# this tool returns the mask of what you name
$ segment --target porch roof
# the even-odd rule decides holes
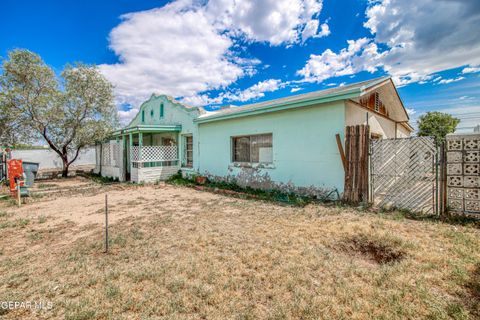
[[[182,126],[180,125],[138,125],[133,127],[129,127],[112,132],[112,136],[120,136],[132,133],[150,133],[169,132],[173,131],[178,132],[182,130]]]

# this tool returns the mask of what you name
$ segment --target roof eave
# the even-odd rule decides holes
[[[110,137],[120,136],[125,135],[130,133],[151,132],[162,132],[181,131],[182,127],[181,125],[137,125],[139,126],[130,127],[115,131],[110,134]]]
[[[300,107],[308,106],[342,100],[354,98],[359,96],[362,92],[362,88],[355,88],[353,89],[335,94],[328,95],[324,97],[298,101],[289,102],[285,103],[277,104],[257,109],[245,110],[229,114],[215,115],[210,116],[201,118],[194,119],[195,122],[200,123],[204,123],[223,120],[256,115],[273,112],[292,109]]]

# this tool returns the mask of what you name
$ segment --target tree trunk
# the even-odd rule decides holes
[[[67,157],[65,156],[66,157],[62,157],[63,165],[62,177],[64,178],[68,177],[69,166],[70,164],[68,161]]]

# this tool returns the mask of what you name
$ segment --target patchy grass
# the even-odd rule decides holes
[[[27,219],[32,222],[23,227],[0,229],[0,297],[22,301],[51,301],[54,309],[37,311],[17,309],[2,313],[2,319],[274,319],[478,319],[480,315],[480,230],[473,225],[454,225],[436,220],[412,220],[393,212],[379,215],[347,208],[314,204],[303,206],[286,206],[264,201],[254,201],[224,196],[182,187],[168,185],[109,190],[111,223],[108,254],[104,254],[103,215],[98,210],[103,207],[103,194],[73,198],[53,198],[38,209],[39,204],[28,204],[0,217],[1,221],[12,223],[18,219]],[[40,209],[48,218],[45,223],[37,223]],[[58,212],[66,203],[64,217]],[[55,208],[48,213],[45,208]]]
[[[58,188],[59,186],[60,188],[60,184],[50,183],[37,183],[36,186],[39,189]]]
[[[88,173],[84,173],[80,175],[80,176],[84,177],[93,181],[100,184],[106,184],[119,183],[119,182],[118,178],[106,177],[101,176],[100,174]]]

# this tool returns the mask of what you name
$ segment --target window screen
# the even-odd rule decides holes
[[[273,163],[272,140],[272,134],[262,134],[260,135],[256,135],[236,137],[232,137],[232,158],[233,162],[263,163]]]
[[[192,167],[193,165],[193,137],[191,136],[187,136],[185,137],[184,152],[184,166],[187,167]]]

